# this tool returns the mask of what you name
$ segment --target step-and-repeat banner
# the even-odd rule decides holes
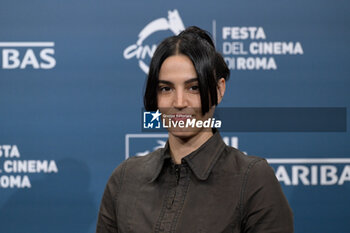
[[[253,1],[140,1],[122,1],[118,0],[100,1],[85,0],[63,1],[20,1],[2,0],[0,4],[0,233],[26,232],[33,233],[94,232],[99,205],[107,179],[115,167],[130,156],[143,155],[165,145],[167,132],[146,132],[142,130],[142,96],[150,60],[158,44],[163,38],[177,34],[186,27],[196,25],[210,32],[217,48],[223,55],[232,74],[221,107],[264,110],[275,117],[269,129],[266,114],[252,116],[251,122],[264,122],[266,127],[221,132],[226,143],[248,154],[265,157],[273,167],[294,212],[296,233],[341,233],[350,232],[350,137],[347,127],[347,111],[350,104],[350,45],[350,3],[346,1],[277,1],[273,0]],[[298,125],[298,116],[293,110],[304,112],[307,117]],[[295,126],[288,123],[287,119],[297,119]],[[307,127],[316,123],[317,127]]]

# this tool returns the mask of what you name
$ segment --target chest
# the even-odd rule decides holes
[[[157,180],[151,183],[129,180],[121,191],[117,203],[117,220],[119,231],[123,233],[163,232],[200,233],[239,232],[239,227],[240,215],[239,206],[241,195],[241,176],[225,172],[214,172],[205,180],[198,180],[189,169],[181,169],[180,172],[165,171]]]

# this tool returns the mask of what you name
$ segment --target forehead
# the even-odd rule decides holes
[[[187,56],[183,55],[174,55],[165,59],[162,65],[161,66],[159,74],[159,80],[163,80],[180,81],[188,79],[197,77],[196,71],[192,62]]]

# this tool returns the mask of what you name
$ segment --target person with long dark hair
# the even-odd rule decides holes
[[[229,233],[267,232],[286,233],[293,232],[293,214],[272,169],[263,158],[248,156],[236,149],[225,144],[216,128],[196,127],[181,128],[177,126],[167,128],[169,136],[165,147],[140,157],[131,157],[116,168],[108,182],[102,200],[98,217],[96,233],[120,233],[133,232],[137,233],[164,232],[189,233]],[[212,40],[207,32],[193,25],[177,35],[165,39],[157,48],[151,61],[144,97],[144,108],[149,111],[159,111],[165,116],[172,116],[174,122],[190,120],[205,121],[212,118],[216,107],[222,100],[230,73],[223,58],[216,50]]]

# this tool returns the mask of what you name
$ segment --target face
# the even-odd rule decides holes
[[[162,64],[159,75],[159,82],[157,95],[158,107],[163,114],[167,116],[176,116],[170,119],[174,122],[179,121],[186,121],[187,118],[194,118],[202,120],[205,120],[212,116],[214,111],[214,107],[207,113],[203,116],[201,112],[201,103],[198,80],[196,72],[192,62],[187,56],[181,55],[175,55],[167,58]],[[199,128],[189,128],[171,127],[167,129],[172,136],[183,137],[191,137],[209,129]],[[165,118],[166,122],[168,122],[169,118]]]

